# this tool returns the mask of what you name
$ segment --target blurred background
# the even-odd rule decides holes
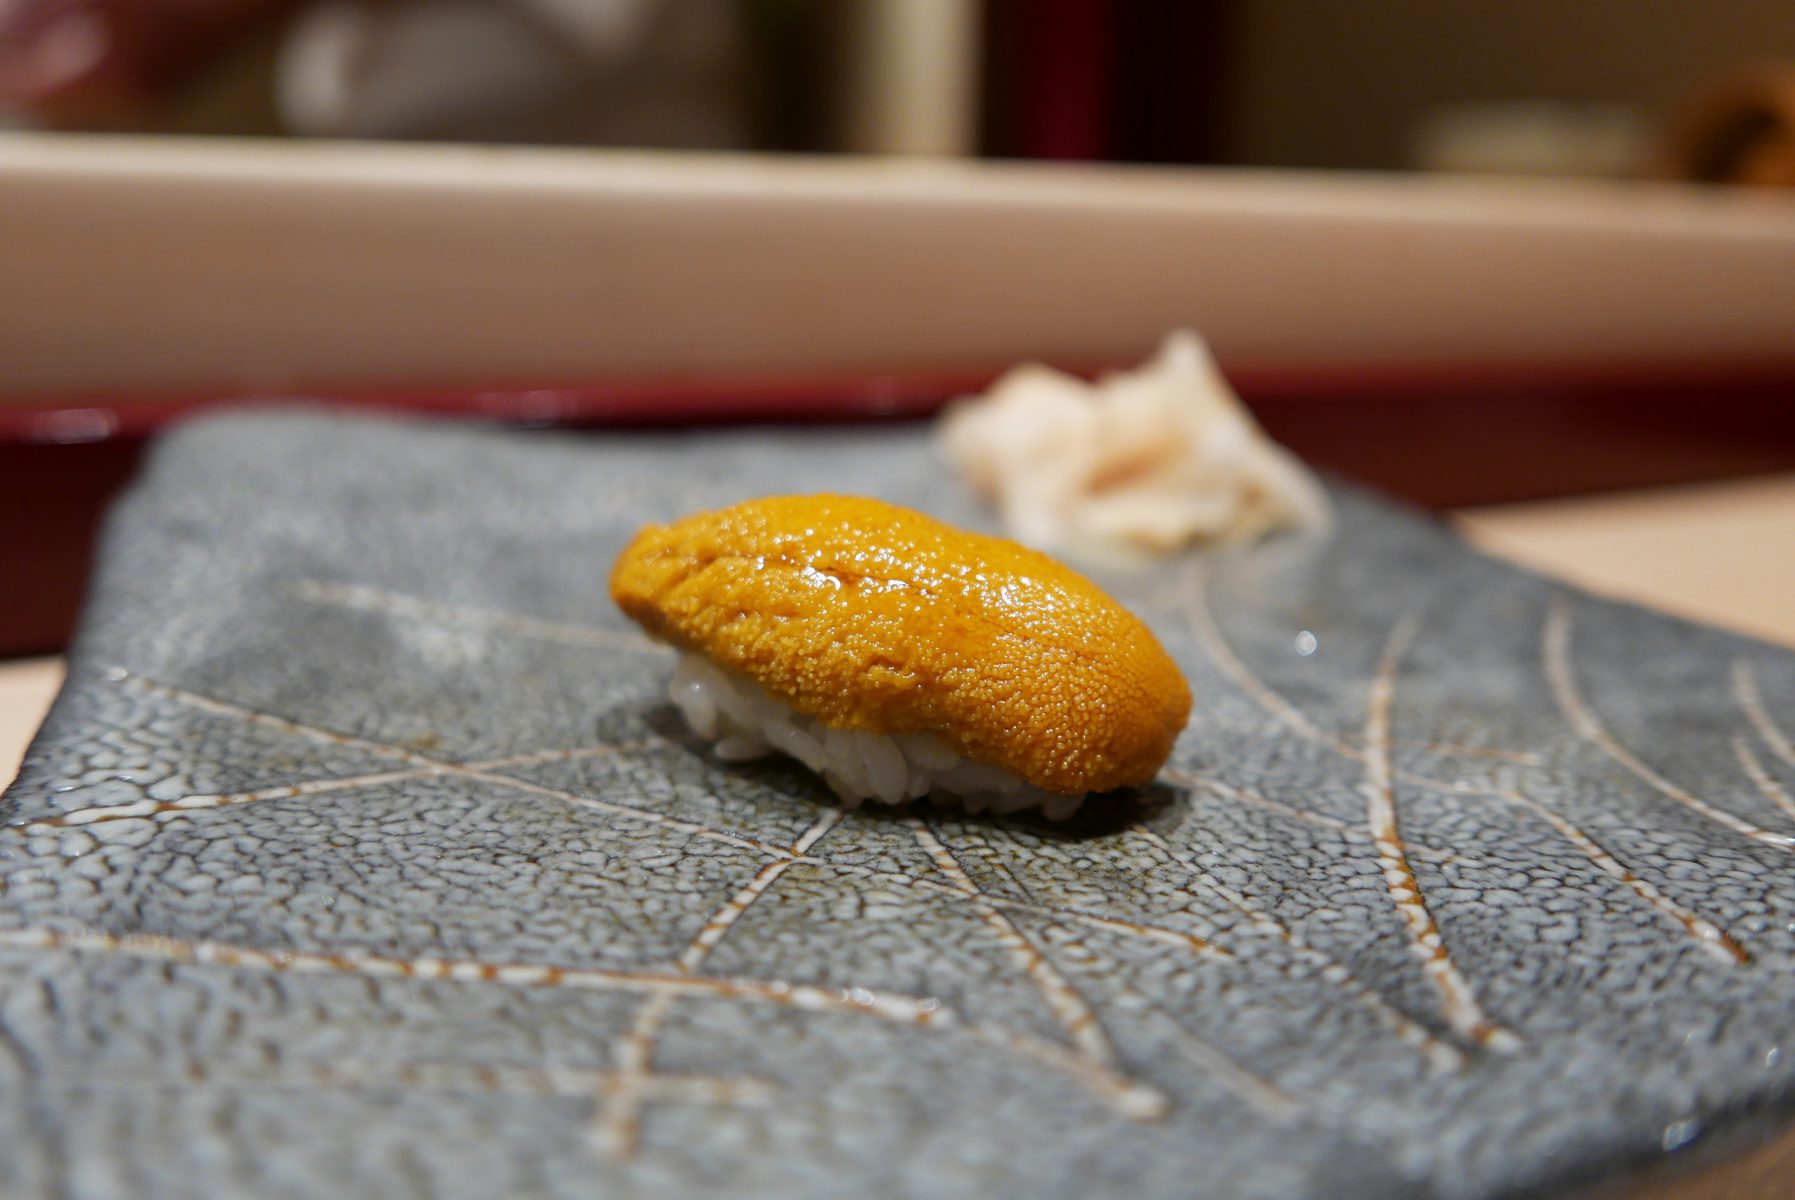
[[[836,0],[0,0],[0,573],[29,585],[0,587],[0,656],[58,652],[72,633],[98,520],[157,430],[193,411],[287,397],[534,425],[676,424],[718,420],[920,419],[1024,357],[1090,373],[1138,361],[1170,326],[1198,326],[1268,431],[1314,463],[1447,513],[1484,545],[1591,585],[1795,644],[1795,75],[1795,2],[1784,0]],[[51,660],[0,670],[0,728],[22,744],[58,670]]]
[[[68,130],[455,140],[701,149],[955,155],[1156,163],[1613,176],[1672,174],[1788,185],[1795,90],[1795,7],[1783,0],[1621,0],[1395,3],[1370,0],[426,0],[7,0],[0,4],[0,112],[12,126]]]

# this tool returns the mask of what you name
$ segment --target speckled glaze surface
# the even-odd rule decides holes
[[[593,1196],[1488,1197],[1577,1190],[1594,1178],[1689,1154],[1789,1111],[1795,1056],[1795,655],[1572,592],[1472,555],[1430,524],[1343,492],[1338,537],[1098,579],[1153,628],[1190,679],[1196,707],[1161,782],[1130,805],[1062,827],[941,812],[840,814],[822,784],[783,762],[723,766],[682,732],[662,696],[671,656],[641,640],[605,595],[606,568],[638,525],[760,494],[806,488],[872,494],[978,528],[987,521],[912,431],[557,438],[276,414],[207,421],[170,438],[115,519],[69,682],[0,815],[0,1196]]]

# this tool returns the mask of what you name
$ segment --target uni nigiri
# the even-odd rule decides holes
[[[1087,794],[1147,783],[1158,772],[1188,717],[1191,697],[1178,668],[1146,626],[1082,576],[1041,553],[1007,540],[956,529],[918,512],[871,499],[834,494],[765,498],[643,529],[620,555],[609,580],[614,601],[648,633],[682,651],[669,694],[692,729],[732,761],[782,751],[817,772],[851,806],[868,799],[895,804],[937,791],[959,796],[970,811],[1010,812],[1038,805],[1051,818],[1069,816]]]

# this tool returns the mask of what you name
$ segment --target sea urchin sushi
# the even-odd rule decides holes
[[[644,630],[682,652],[669,694],[691,727],[728,760],[783,752],[819,773],[849,806],[870,799],[896,804],[935,792],[957,795],[971,811],[1008,812],[1038,806],[1052,819],[1070,815],[1087,794],[1148,783],[1162,766],[1188,717],[1191,695],[1178,669],[1148,629],[1085,578],[1038,552],[1006,540],[959,530],[914,511],[862,497],[814,495],[764,498],[642,530],[617,560],[610,580],[613,599]]]

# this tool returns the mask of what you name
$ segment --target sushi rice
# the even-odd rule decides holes
[[[669,697],[694,733],[712,744],[719,759],[745,761],[784,752],[821,776],[850,810],[869,800],[895,805],[925,797],[957,796],[967,812],[1007,814],[1038,807],[1048,819],[1063,820],[1077,811],[1084,797],[1057,794],[1032,786],[1008,770],[963,758],[933,734],[886,735],[834,728],[799,713],[745,677],[725,670],[699,654],[683,653],[669,687]]]

